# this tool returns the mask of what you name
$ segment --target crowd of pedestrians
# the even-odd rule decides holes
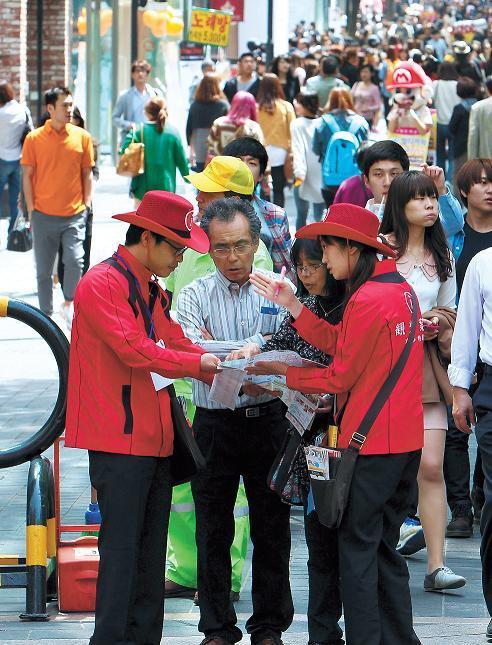
[[[169,118],[165,98],[148,83],[150,64],[140,59],[131,65],[132,87],[120,96],[112,112],[123,158],[143,144],[144,156],[129,185],[135,210],[113,216],[130,227],[113,257],[89,270],[94,142],[80,119],[76,125],[70,89],[54,87],[45,94],[47,120],[34,130],[29,112],[16,101],[10,83],[0,83],[0,183],[9,189],[9,230],[16,224],[21,191],[33,233],[40,309],[53,316],[53,275],[62,274],[62,314],[72,338],[66,445],[89,450],[90,477],[102,516],[95,630],[90,644],[161,642],[164,597],[191,597],[199,606],[203,645],[229,645],[242,639],[233,603],[239,598],[249,536],[253,544],[252,585],[253,614],[245,624],[253,645],[280,645],[295,616],[289,577],[289,504],[302,505],[309,558],[309,645],[404,645],[420,643],[413,626],[406,556],[427,549],[427,572],[421,586],[428,592],[466,587],[466,577],[445,565],[445,537],[471,537],[475,521],[481,521],[484,596],[491,615],[492,471],[492,284],[492,98],[491,17],[483,5],[452,3],[428,12],[402,3],[391,21],[378,19],[369,5],[353,38],[343,28],[320,34],[315,25],[297,24],[285,54],[277,56],[268,68],[253,52],[242,53],[228,78],[219,75],[212,60],[202,62],[203,77],[191,89],[185,144]],[[338,528],[325,525],[303,450],[336,425],[338,449],[359,447],[349,494]],[[177,441],[177,396],[183,405],[206,464],[192,479],[181,477],[172,444]],[[271,376],[280,377],[290,390],[319,396],[317,411],[302,438],[277,393],[263,385]],[[210,390],[222,361],[255,357],[255,366],[228,406]],[[279,496],[271,482],[272,465],[290,453],[289,481],[297,486]],[[293,367],[282,361],[261,361],[261,353],[290,349],[317,366]],[[175,193],[177,171],[196,189],[196,207]],[[469,433],[475,428],[479,449],[470,491]],[[285,191],[294,190],[296,231],[289,231]],[[363,424],[382,401],[369,427]],[[174,380],[159,385],[155,377]]]

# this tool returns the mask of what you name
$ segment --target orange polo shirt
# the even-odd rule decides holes
[[[68,123],[63,130],[58,132],[51,127],[51,120],[47,120],[45,125],[32,131],[25,140],[22,151],[21,164],[25,166],[30,166],[34,168],[33,183],[34,209],[48,215],[63,216],[71,216],[85,209],[81,169],[94,167],[94,156],[91,136],[86,130]]]

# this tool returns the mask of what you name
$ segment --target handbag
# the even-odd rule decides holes
[[[418,302],[414,292],[411,288],[412,316],[408,340],[400,356],[384,382],[362,420],[356,432],[354,432],[347,448],[340,451],[341,457],[329,457],[329,464],[330,480],[324,480],[311,478],[311,489],[315,507],[320,523],[329,528],[338,528],[342,521],[344,512],[348,502],[351,484],[357,458],[370,430],[399,379],[408,360],[414,339],[417,320]],[[372,278],[371,280],[383,282],[396,281],[393,273]],[[404,282],[403,278],[398,274],[399,281]]]
[[[7,251],[26,252],[31,250],[33,245],[31,228],[29,223],[25,218],[23,213],[19,210],[18,214],[12,229],[8,235],[7,246]]]
[[[174,441],[173,454],[169,457],[171,480],[173,486],[190,481],[196,473],[206,468],[206,461],[196,441],[190,424],[185,414],[184,409],[175,393],[174,385],[170,384],[166,389],[169,395],[171,416],[174,432]],[[136,279],[131,272],[120,264],[115,258],[111,257],[104,261],[109,264],[122,274],[127,279],[129,286],[129,303],[137,317],[138,313],[136,306],[137,302],[143,318],[148,337],[155,341],[151,316],[157,297],[157,292],[151,300],[149,305],[145,302]]]
[[[286,435],[283,444],[274,461],[268,475],[267,482],[270,489],[277,494],[284,503],[295,506],[303,506],[306,491],[298,467],[298,460],[303,457],[301,435],[295,430]]]
[[[144,164],[145,159],[144,156],[144,145],[143,122],[140,127],[140,142],[134,141],[135,135],[135,128],[133,128],[132,135],[132,141],[119,158],[116,171],[119,176],[134,177],[144,173],[145,169]]]

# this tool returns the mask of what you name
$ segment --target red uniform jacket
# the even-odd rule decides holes
[[[349,300],[340,325],[334,326],[319,318],[305,307],[293,325],[305,339],[335,357],[328,368],[289,368],[287,372],[287,385],[291,388],[308,393],[338,393],[338,410],[347,402],[340,427],[339,447],[346,448],[392,367],[398,359],[408,337],[411,320],[409,283],[384,283],[368,281]],[[414,344],[405,368],[391,395],[376,419],[360,454],[386,454],[410,452],[423,447],[423,412],[421,394],[423,367],[423,336],[418,322],[416,329]],[[395,261],[388,260],[377,263],[374,276],[396,271]]]
[[[169,318],[167,295],[161,290],[163,305],[158,297],[153,312],[156,338],[164,341],[166,349],[159,347],[147,335],[142,315],[136,316],[129,302],[129,284],[125,277],[109,264],[101,263],[90,270],[80,281],[75,295],[71,345],[65,444],[70,447],[125,454],[166,457],[173,453],[173,430],[168,392],[165,388],[156,393],[150,374],[151,370],[169,378],[189,376],[207,381],[211,378],[200,371],[200,357],[205,352],[184,336],[180,326]],[[151,273],[121,245],[118,251],[139,281],[144,299],[148,302]]]

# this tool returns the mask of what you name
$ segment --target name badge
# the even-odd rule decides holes
[[[279,309],[274,307],[264,306],[262,306],[260,310],[260,313],[270,315],[276,315],[279,313]]]

